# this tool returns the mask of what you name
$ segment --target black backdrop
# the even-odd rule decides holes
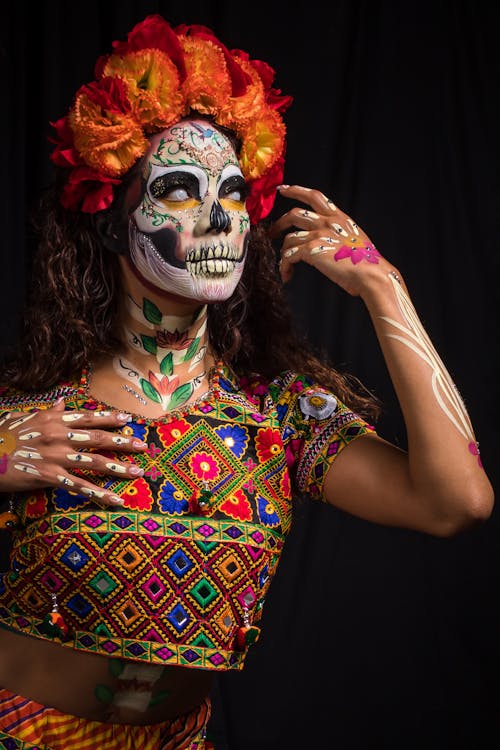
[[[147,13],[160,12],[172,23],[200,23],[210,26],[229,47],[243,48],[277,69],[276,85],[296,98],[288,115],[288,157],[285,181],[322,189],[367,230],[377,246],[403,272],[422,320],[461,391],[472,418],[488,473],[496,486],[498,350],[499,120],[498,4],[482,1],[397,3],[330,0],[323,9],[307,3],[293,10],[285,3],[240,4],[211,0],[177,3],[116,0],[69,3],[58,0],[37,4],[14,2],[2,14],[2,192],[2,293],[0,297],[3,347],[15,342],[33,249],[25,216],[39,190],[51,179],[47,123],[64,114],[78,86],[92,78],[93,62]],[[218,738],[217,750],[307,750],[311,748],[409,750],[500,749],[499,626],[497,603],[499,578],[498,509],[486,524],[452,539],[438,539],[403,529],[386,529],[316,503],[300,507],[264,615],[264,630],[242,673],[221,675],[214,697],[213,731]],[[335,289],[311,269],[301,268],[288,288],[297,319],[316,347],[327,352],[339,368],[353,371],[385,402],[378,432],[404,447],[405,434],[395,399],[363,304]]]

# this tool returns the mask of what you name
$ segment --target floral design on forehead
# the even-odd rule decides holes
[[[180,25],[174,28],[160,15],[153,13],[135,26],[124,41],[113,41],[113,53],[100,57],[95,66],[95,80],[80,87],[68,114],[54,122],[55,136],[52,140],[56,145],[50,158],[56,165],[68,169],[62,196],[63,207],[90,213],[106,209],[112,203],[115,189],[132,166],[145,154],[149,147],[148,137],[195,113],[213,118],[215,123],[234,132],[240,143],[239,164],[249,187],[247,209],[253,224],[269,214],[274,203],[276,188],[283,180],[286,128],[281,114],[293,103],[291,97],[272,87],[276,72],[264,61],[251,59],[248,53],[238,49],[228,50],[208,27],[197,25]]]
[[[178,156],[179,151],[183,151],[191,157],[193,164],[201,166],[211,175],[216,176],[222,172],[225,166],[231,164],[240,165],[235,159],[234,152],[227,140],[222,138],[217,131],[207,127],[201,132],[202,128],[200,122],[190,122],[188,127],[186,124],[171,127],[170,132],[173,140],[168,142],[162,137],[159,142],[151,157],[151,162],[162,166],[179,165]]]

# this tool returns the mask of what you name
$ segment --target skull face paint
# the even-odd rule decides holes
[[[242,274],[247,247],[250,224],[245,205],[247,190],[234,147],[222,132],[205,120],[186,119],[152,137],[150,149],[145,157],[139,199],[129,216],[130,261],[142,277],[160,290],[201,302],[215,302],[227,299],[232,295]]]

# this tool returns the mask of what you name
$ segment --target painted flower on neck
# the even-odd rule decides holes
[[[194,339],[188,335],[188,331],[181,331],[177,330],[171,331],[166,330],[160,331],[156,334],[156,343],[159,348],[178,350],[187,349],[193,341]]]
[[[155,403],[159,403],[166,409],[174,409],[185,403],[190,397],[193,392],[194,386],[193,381],[179,385],[179,379],[177,376],[170,378],[166,375],[156,375],[151,371],[149,371],[147,381],[144,377],[139,380],[144,395]]]

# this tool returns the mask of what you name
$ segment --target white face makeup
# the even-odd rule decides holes
[[[141,276],[158,289],[201,302],[215,302],[228,299],[234,291],[242,274],[246,252],[250,222],[245,206],[246,186],[234,148],[228,139],[207,121],[186,119],[155,135],[151,140],[151,147],[145,157],[139,201],[130,215],[130,260]]]

